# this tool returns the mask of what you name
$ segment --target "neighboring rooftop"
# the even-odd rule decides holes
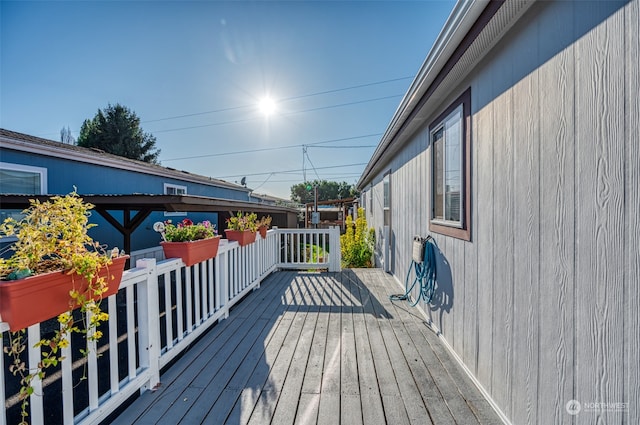
[[[0,141],[4,149],[17,149],[38,154],[46,154],[58,157],[120,169],[125,169],[142,173],[170,177],[197,183],[229,188],[240,191],[251,192],[252,190],[241,185],[210,177],[145,162],[111,154],[98,149],[87,148],[55,141],[0,128]]]

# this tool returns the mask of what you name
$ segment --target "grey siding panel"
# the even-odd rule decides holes
[[[493,199],[493,106],[491,102],[491,75],[488,71],[479,76],[472,89],[472,97],[476,104],[471,106],[475,113],[472,118],[476,136],[474,141],[477,146],[477,162],[478,176],[475,190],[477,202],[478,217],[474,225],[477,229],[478,261],[478,305],[476,326],[477,330],[478,349],[477,354],[477,377],[489,392],[492,392],[491,375],[493,336],[492,329],[494,280],[492,255],[493,235],[493,217],[492,213]]]
[[[540,200],[541,204],[540,243],[540,277],[538,311],[539,328],[538,371],[537,423],[562,424],[571,421],[565,410],[565,403],[573,398],[573,370],[572,366],[574,331],[574,167],[574,104],[565,100],[574,98],[574,59],[573,47],[561,48],[571,42],[571,22],[565,18],[573,13],[573,2],[559,2],[547,13],[540,17],[540,58],[553,57],[538,68],[540,109],[541,177]]]
[[[454,339],[451,303],[455,301],[451,295],[453,288],[453,279],[450,258],[454,256],[449,247],[453,242],[451,239],[438,235],[436,239],[441,250],[441,254],[437,260],[437,286],[433,301],[430,306],[437,318],[435,322],[450,343],[453,344]]]
[[[539,373],[538,352],[539,337],[538,332],[539,267],[540,255],[540,119],[539,82],[538,71],[534,70],[528,77],[517,81],[513,87],[513,96],[518,106],[513,108],[514,176],[514,229],[513,325],[512,330],[513,350],[513,362],[511,378],[509,385],[511,392],[511,417],[514,423],[537,423],[536,411],[538,390],[537,374]],[[529,25],[514,42],[514,49],[520,54],[513,59],[514,75],[521,75],[527,73],[529,69],[535,68],[538,58],[538,25]]]
[[[640,1],[636,0],[627,5],[625,12],[626,55],[625,62],[627,73],[625,99],[625,141],[626,162],[625,175],[627,200],[625,209],[627,236],[625,249],[627,266],[624,285],[625,291],[626,310],[624,344],[624,398],[620,401],[629,403],[629,416],[625,424],[640,424],[640,367],[640,307],[640,228],[640,150],[640,82],[640,72],[638,63],[640,56],[640,38],[638,29],[640,20]]]
[[[495,401],[502,406],[509,406],[505,413],[510,414],[510,370],[512,366],[513,346],[512,336],[513,318],[513,161],[513,93],[511,89],[504,89],[512,84],[512,61],[507,55],[494,59],[493,80],[494,108],[493,112],[494,176],[494,201],[492,206],[494,239],[492,248],[494,268],[493,309],[492,331],[494,340],[501,342],[493,345],[492,376],[492,385]]]
[[[478,306],[477,251],[477,244],[473,243],[465,243],[463,247],[464,255],[464,277],[463,275],[464,287],[463,293],[464,299],[464,304],[463,321],[460,330],[463,340],[463,346],[460,352],[463,360],[472,373],[477,374],[478,324],[477,320]],[[472,240],[477,239],[477,232],[473,226],[472,231]],[[474,167],[472,179],[473,182],[477,181],[477,175]],[[477,219],[477,214],[472,214],[472,223],[475,223]]]
[[[576,400],[587,402],[620,402],[623,398],[623,351],[621,345],[624,339],[624,285],[624,242],[626,233],[624,227],[624,113],[624,31],[624,14],[619,9],[601,23],[591,29],[576,42],[576,238],[576,342],[575,363],[579,368],[575,376]],[[576,8],[576,22],[587,23],[594,16],[602,16],[610,13],[611,5],[607,2],[593,2]],[[594,422],[621,423],[623,412],[603,410],[592,413]],[[578,35],[582,34],[581,28],[577,27]]]
[[[467,301],[465,297],[465,289],[468,283],[465,279],[465,253],[464,248],[465,242],[455,239],[452,243],[451,251],[453,254],[452,264],[450,266],[453,276],[452,281],[450,307],[452,317],[453,331],[453,346],[456,352],[460,353],[464,353],[464,329],[465,323],[464,319],[467,308]],[[461,308],[453,308],[454,304],[456,307],[460,306]]]

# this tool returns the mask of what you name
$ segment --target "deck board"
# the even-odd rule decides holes
[[[153,424],[162,422],[176,424],[343,424],[348,425],[421,424],[496,424],[502,422],[439,339],[424,323],[424,317],[403,302],[391,302],[388,297],[398,289],[394,280],[382,271],[374,269],[359,269],[333,273],[276,272],[231,311],[229,318],[217,324],[161,375],[161,387],[157,391],[144,393],[114,420],[114,424]]]

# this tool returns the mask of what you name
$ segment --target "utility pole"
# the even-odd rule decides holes
[[[318,184],[314,185],[314,210],[317,216],[318,214]],[[315,227],[317,230],[318,226],[318,221],[320,220],[316,220]]]

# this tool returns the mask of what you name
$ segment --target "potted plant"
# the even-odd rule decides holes
[[[255,241],[257,229],[257,215],[254,213],[241,213],[239,210],[236,215],[231,217],[226,221],[227,225],[227,229],[224,230],[228,240],[238,242],[240,246],[245,246]]]
[[[156,222],[153,229],[161,234],[163,239],[161,243],[166,258],[181,258],[186,266],[191,266],[211,258],[216,257],[218,250],[221,237],[217,235],[217,231],[211,222],[205,221],[196,224],[191,220],[186,218],[179,223],[175,225],[169,220],[162,222]]]
[[[92,204],[84,203],[74,190],[69,195],[52,197],[49,202],[30,201],[30,207],[23,211],[24,217],[18,221],[10,217],[0,224],[0,238],[16,236],[16,241],[7,249],[13,253],[9,258],[0,258],[0,319],[8,323],[11,331],[10,344],[3,350],[14,359],[9,368],[14,375],[20,375],[23,422],[26,415],[27,398],[34,392],[31,383],[35,377],[43,378],[46,368],[57,365],[61,359],[60,348],[68,346],[72,332],[82,333],[87,340],[97,341],[102,335],[98,328],[102,322],[108,320],[108,314],[101,310],[100,303],[103,298],[117,292],[127,256],[120,254],[116,247],[109,254],[87,234],[87,230],[97,225],[88,223]],[[35,345],[42,348],[42,361],[27,368],[20,355],[25,349],[24,335],[26,327],[49,319],[57,316],[61,328],[55,331],[52,337],[43,339]],[[79,309],[81,319],[76,321],[71,313],[75,309]],[[87,350],[81,350],[86,356]]]
[[[267,216],[263,216],[258,222],[258,229],[262,238],[265,239],[267,234],[267,231],[270,226],[272,221],[272,217],[268,215]]]

